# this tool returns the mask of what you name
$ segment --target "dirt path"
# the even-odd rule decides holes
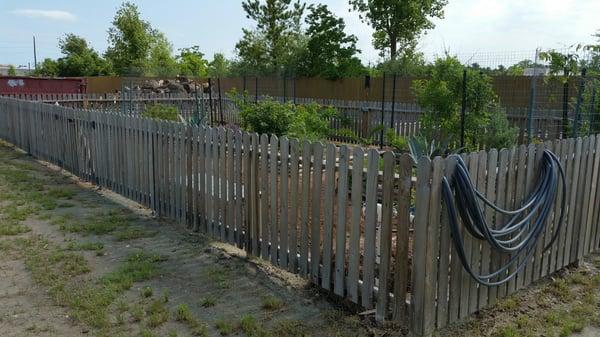
[[[237,256],[240,252],[231,247],[225,249],[203,237],[154,218],[143,208],[111,193],[78,184],[58,171],[44,166],[5,146],[0,146],[0,330],[3,336],[215,336],[221,335],[244,336],[366,336],[383,334],[355,316],[337,307],[298,278]],[[396,329],[386,331],[386,336],[401,335]]]

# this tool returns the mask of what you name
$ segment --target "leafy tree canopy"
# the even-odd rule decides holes
[[[349,0],[349,3],[355,11],[359,12],[360,18],[371,25],[376,32],[374,39],[374,46],[386,54],[389,52],[390,59],[395,60],[398,53],[398,49],[403,50],[409,48],[413,48],[418,37],[425,31],[434,28],[431,18],[442,18],[444,13],[443,9],[447,3],[447,0]]]
[[[90,47],[85,39],[74,34],[67,34],[59,40],[59,45],[61,52],[64,56],[57,60],[56,67],[57,75],[66,77],[89,76],[109,75],[111,73],[110,64],[97,53],[94,49]]]
[[[355,55],[361,52],[356,48],[357,37],[353,35],[349,35],[345,33],[345,24],[343,19],[337,17],[330,11],[326,5],[320,5],[310,7],[310,12],[305,21],[308,26],[306,33],[308,38],[307,43],[306,57],[302,58],[304,62],[301,66],[301,74],[304,76],[317,76],[334,79],[336,78],[363,75],[366,71],[361,62]]]
[[[200,51],[199,46],[192,46],[192,47],[180,49],[180,53],[177,57],[179,64],[179,72],[181,75],[199,77],[203,77],[207,75],[207,69],[208,63],[204,58],[204,54]]]
[[[301,21],[306,5],[297,1],[292,4],[292,0],[267,0],[263,3],[258,0],[247,0],[241,3],[247,17],[257,23],[254,30],[243,29],[243,37],[236,45],[240,68],[253,69],[256,74],[278,74],[285,71],[296,57],[301,33]]]
[[[108,31],[108,38],[109,46],[105,54],[106,58],[111,62],[117,74],[122,75],[143,75],[148,65],[149,56],[152,49],[156,34],[149,22],[142,20],[137,5],[130,2],[124,2],[118,10]]]
[[[212,61],[208,64],[208,68],[207,72],[209,77],[224,77],[229,75],[231,66],[231,62],[221,53],[215,53]]]

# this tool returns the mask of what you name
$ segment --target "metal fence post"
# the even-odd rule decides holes
[[[211,127],[213,124],[214,119],[213,116],[213,111],[214,111],[212,95],[212,78],[210,78],[208,79],[209,91],[209,108],[210,106],[209,120]]]
[[[220,124],[223,125],[224,125],[223,111],[222,104],[221,84],[220,78],[219,76],[217,79],[218,92],[219,100],[219,106]]]
[[[576,104],[574,120],[573,125],[573,130],[572,137],[575,138],[578,136],[579,127],[580,121],[581,116],[580,115],[581,106],[583,98],[583,92],[585,89],[585,80],[587,69],[583,68],[581,72],[581,77],[578,88],[577,100]]]
[[[588,134],[592,134],[596,132],[596,118],[595,114],[596,96],[596,87],[592,85],[592,94],[590,104],[591,104],[589,112],[589,130]]]
[[[537,66],[536,68],[538,57],[538,52],[536,49],[535,54],[535,63],[533,69],[533,75],[531,78],[531,88],[529,94],[529,107],[527,110],[527,140],[530,144],[533,139],[533,112],[535,109],[535,101],[537,90]]]
[[[383,148],[384,138],[384,132],[385,126],[384,122],[385,104],[385,93],[386,75],[384,71],[382,81],[382,101],[381,114],[381,118],[380,129],[381,127],[380,136],[380,148]]]
[[[258,80],[258,76],[256,76],[255,79],[255,103],[258,103],[258,85],[259,81]]]
[[[461,131],[460,140],[461,148],[465,148],[465,125],[466,113],[467,95],[466,90],[467,92],[467,69],[463,69],[462,89],[461,110]]]
[[[397,74],[395,73],[393,74],[392,93],[391,113],[391,119],[390,124],[391,128],[395,131],[393,132],[396,133],[396,129],[394,123],[395,108],[396,92],[396,84]]]

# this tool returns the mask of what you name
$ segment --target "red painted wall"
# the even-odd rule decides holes
[[[26,94],[41,93],[85,93],[86,91],[85,80],[77,78],[44,78],[22,77],[0,76],[0,94],[18,94],[22,93]]]

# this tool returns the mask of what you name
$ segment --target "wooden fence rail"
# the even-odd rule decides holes
[[[557,225],[560,200],[556,200],[542,241],[524,270],[513,281],[498,287],[480,286],[469,277],[455,255],[448,227],[448,218],[441,194],[441,177],[452,175],[455,164],[454,158],[421,158],[413,176],[413,162],[409,156],[345,145],[339,146],[220,128],[200,127],[104,112],[82,110],[9,98],[0,98],[0,137],[38,158],[58,165],[82,178],[109,189],[149,207],[157,214],[236,246],[281,268],[303,276],[318,286],[366,309],[374,309],[378,321],[391,320],[407,326],[415,336],[430,336],[434,330],[464,319],[477,310],[488,306],[598,249],[600,244],[599,222],[600,218],[600,136],[559,140],[540,144],[463,155],[476,187],[491,200],[503,208],[517,208],[532,190],[543,150],[547,147],[559,157],[567,175],[567,213],[560,237],[550,251],[543,253],[541,247],[549,241],[552,231]],[[466,237],[467,257],[476,270],[483,273],[495,269],[510,257],[491,252],[488,244]],[[498,225],[507,220],[488,211],[485,215],[490,222]]]

